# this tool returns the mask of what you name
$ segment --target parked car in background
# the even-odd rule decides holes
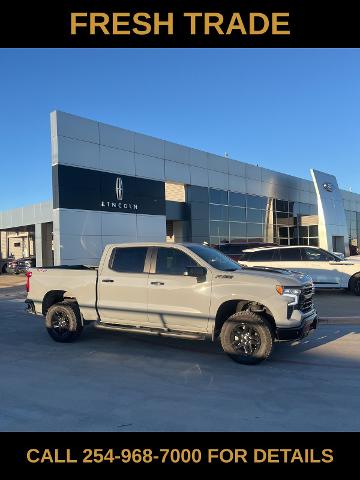
[[[260,248],[256,248],[244,250],[238,263],[251,267],[267,267],[278,268],[301,272],[308,274],[313,280],[315,288],[349,288],[355,295],[360,295],[360,260],[355,260],[348,258],[342,259],[332,253],[317,247],[305,246],[276,246],[278,247]]]
[[[212,246],[217,249],[232,259],[236,261],[241,260],[241,255],[243,251],[250,248],[266,247],[277,246],[273,243],[255,242],[251,242],[247,243],[226,243]]]
[[[35,267],[36,265],[36,258],[34,257],[28,257],[30,258],[13,259],[9,260],[7,266],[6,271],[7,269],[7,273],[14,273],[16,274],[25,273],[31,268]]]
[[[4,260],[0,260],[0,274],[5,273],[6,273],[7,269],[7,261],[6,259]]]
[[[14,273],[17,261],[15,258],[9,258],[7,262],[6,269],[6,273]]]

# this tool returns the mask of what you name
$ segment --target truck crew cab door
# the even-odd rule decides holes
[[[149,326],[147,310],[147,298],[150,249],[147,247],[114,247],[108,261],[102,266],[102,270],[99,274],[98,285],[98,309],[101,321],[107,323],[125,325],[134,325]]]
[[[210,306],[211,284],[211,274],[209,270],[204,278],[198,278],[186,275],[186,268],[200,265],[184,251],[175,247],[159,247],[154,250],[150,272],[148,280],[149,284],[148,311],[150,321],[158,324],[159,328],[185,332],[207,332]]]

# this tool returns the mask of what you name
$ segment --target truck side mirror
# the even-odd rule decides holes
[[[184,276],[189,276],[198,278],[205,277],[207,272],[207,270],[205,267],[197,266],[188,266],[190,267],[186,267],[186,269],[184,273]]]

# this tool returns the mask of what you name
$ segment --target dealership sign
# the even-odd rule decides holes
[[[328,182],[324,182],[326,183],[323,183],[323,188],[328,192],[332,192],[334,188],[332,183]]]
[[[115,184],[115,190],[117,202],[111,201],[107,201],[101,200],[101,207],[103,208],[107,207],[116,208],[122,210],[129,211],[133,211],[138,210],[138,204],[134,203],[130,203],[125,201],[122,201],[124,193],[123,182],[121,177],[117,177]]]
[[[54,165],[53,170],[53,180],[54,208],[60,208],[99,211],[116,211],[126,213],[131,213],[155,215],[165,215],[165,187],[164,182],[136,177],[116,174],[64,165]]]

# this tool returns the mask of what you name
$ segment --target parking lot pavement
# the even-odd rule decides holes
[[[26,281],[26,276],[23,274],[16,275],[14,274],[0,274],[0,289],[13,287],[14,286],[25,285]]]
[[[330,291],[326,291],[317,291],[314,297],[314,303],[322,322],[327,323],[340,323],[356,324],[360,325],[360,296],[356,296],[350,292],[342,290],[340,291],[334,290]]]
[[[0,430],[5,431],[284,431],[360,431],[360,326],[345,326],[323,325],[301,342],[276,345],[272,358],[258,366],[252,367],[237,365],[222,353],[218,344],[105,332],[88,327],[79,341],[72,344],[58,344],[52,341],[45,331],[42,319],[24,313],[24,287],[17,287],[0,291],[0,318],[1,324],[0,347]]]

